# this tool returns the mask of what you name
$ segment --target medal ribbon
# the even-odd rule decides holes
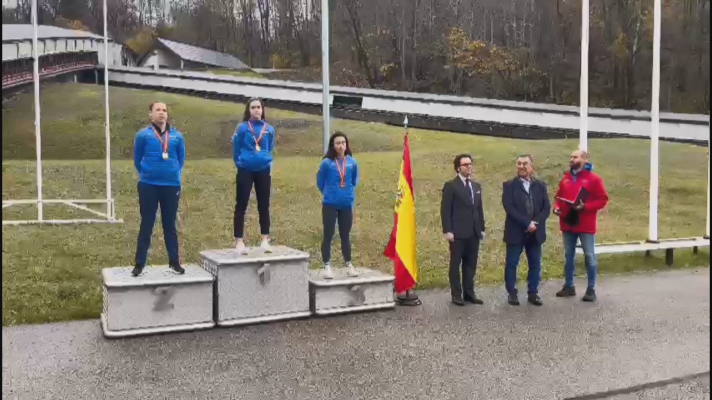
[[[346,166],[346,160],[344,156],[343,161],[343,166],[339,164],[339,161],[338,156],[335,160],[337,168],[340,178],[340,187],[344,188],[345,186]]]
[[[266,126],[267,126],[266,122],[264,123],[261,131],[259,137],[255,135],[253,127],[250,121],[248,121],[248,126],[251,134],[255,142],[256,148],[260,148],[259,143],[265,134],[266,132]]]
[[[156,136],[161,144],[163,148],[163,151],[166,155],[168,152],[169,132],[168,128],[167,130],[166,128],[165,135],[165,143],[164,141],[156,128],[152,125],[153,130]]]

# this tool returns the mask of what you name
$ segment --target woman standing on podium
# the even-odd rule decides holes
[[[140,213],[140,228],[138,236],[135,263],[132,274],[135,278],[142,273],[145,266],[153,229],[159,207],[160,206],[165,245],[169,259],[169,267],[174,273],[182,274],[186,271],[181,267],[179,257],[179,247],[176,224],[181,188],[181,174],[185,161],[186,154],[184,136],[168,123],[168,110],[165,103],[156,102],[149,105],[149,115],[150,125],[137,133],[134,140],[133,157],[135,167],[139,175],[138,190]]]
[[[337,132],[330,138],[327,152],[323,158],[317,173],[317,186],[323,196],[322,207],[323,227],[322,258],[325,266],[321,276],[325,279],[333,279],[330,260],[331,252],[331,246],[337,220],[338,224],[343,258],[346,264],[348,276],[355,277],[359,274],[351,262],[351,252],[350,233],[353,221],[353,208],[355,196],[355,189],[359,180],[358,164],[352,155],[347,136],[341,132]]]
[[[237,251],[242,252],[246,249],[243,238],[246,211],[253,185],[256,193],[260,229],[262,237],[261,246],[266,251],[270,250],[269,236],[270,224],[269,207],[271,187],[271,166],[273,159],[272,155],[275,145],[275,129],[265,121],[266,117],[264,105],[261,99],[251,98],[247,102],[243,117],[243,122],[238,126],[232,139],[233,151],[233,159],[237,169],[236,184],[236,202],[234,216],[234,229],[235,247]]]

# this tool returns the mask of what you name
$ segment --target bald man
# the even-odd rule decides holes
[[[588,281],[587,290],[581,300],[591,302],[596,300],[595,288],[598,268],[595,252],[595,236],[597,228],[597,213],[608,204],[608,196],[601,178],[596,174],[592,172],[593,168],[588,155],[585,151],[579,150],[572,153],[570,160],[570,170],[564,174],[555,197],[555,203],[554,214],[559,216],[565,253],[564,268],[565,282],[563,288],[556,293],[556,297],[572,297],[576,295],[574,284],[575,264],[575,253],[577,241],[580,240],[584,255]]]

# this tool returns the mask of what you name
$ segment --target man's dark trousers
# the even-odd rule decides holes
[[[551,206],[548,197],[548,191],[545,182],[532,178],[527,191],[523,181],[517,177],[503,184],[502,201],[506,214],[504,233],[504,241],[507,245],[505,271],[505,285],[509,294],[516,294],[516,273],[522,251],[526,253],[529,268],[528,281],[528,294],[537,294],[541,276],[541,267],[542,245],[546,240],[546,221],[550,214]],[[527,231],[532,221],[536,226],[536,230],[532,232]]]
[[[451,295],[458,298],[462,297],[471,299],[475,299],[474,283],[478,261],[480,242],[478,235],[474,234],[466,239],[457,239],[449,243],[450,249],[449,279],[451,290]],[[460,264],[462,264],[462,281],[460,278]]]
[[[506,245],[505,285],[507,292],[511,294],[516,294],[517,270],[521,255],[523,251],[527,254],[528,272],[527,278],[528,282],[528,294],[537,294],[541,278],[541,267],[542,245],[533,238],[528,240],[522,245]]]

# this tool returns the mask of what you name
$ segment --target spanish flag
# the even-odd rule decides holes
[[[394,262],[395,288],[396,293],[403,293],[411,289],[417,284],[418,272],[416,252],[416,233],[414,199],[408,133],[406,128],[404,140],[404,148],[398,183],[397,197],[395,202],[394,225],[389,242],[383,254]]]

